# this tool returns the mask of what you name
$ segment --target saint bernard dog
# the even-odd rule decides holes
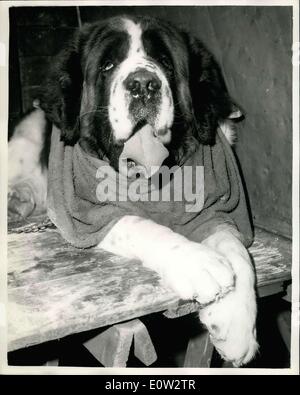
[[[167,147],[175,163],[180,163],[195,151],[197,144],[214,145],[217,127],[221,129],[229,142],[233,143],[234,133],[231,127],[232,119],[241,115],[229,96],[220,70],[213,57],[201,42],[164,21],[146,17],[117,16],[98,23],[83,26],[66,49],[59,56],[58,67],[53,66],[53,77],[45,88],[34,109],[21,120],[9,142],[9,213],[25,217],[33,212],[40,212],[45,210],[47,189],[47,161],[49,150],[51,129],[53,124],[61,131],[62,139],[66,145],[74,145],[78,140],[85,151],[96,153],[118,171],[119,159],[124,144],[142,125],[149,124],[158,140]],[[245,365],[255,356],[258,346],[256,339],[256,303],[254,271],[247,250],[240,240],[238,232],[225,225],[220,226],[201,243],[194,242],[167,227],[146,218],[132,215],[125,215],[113,225],[99,245],[103,249],[126,257],[139,259],[161,275],[168,285],[183,299],[196,299],[205,306],[200,309],[199,317],[210,333],[213,344],[223,358],[237,366]],[[231,289],[225,294],[221,294],[223,289]],[[83,113],[91,115],[87,118],[81,117]]]

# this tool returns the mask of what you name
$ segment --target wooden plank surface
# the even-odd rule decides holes
[[[291,240],[265,231],[257,228],[255,231],[255,239],[253,245],[250,247],[249,252],[253,259],[256,270],[257,284],[260,287],[281,281],[291,279],[292,247]]]
[[[143,267],[139,261],[131,261],[96,249],[82,250],[76,249],[64,242],[55,229],[49,229],[41,233],[9,233],[8,238],[8,260],[9,264],[8,277],[8,350],[13,350],[55,339],[71,334],[117,323],[144,315],[169,309],[178,315],[178,305],[184,313],[198,309],[197,303],[187,303],[179,300],[173,292],[163,286],[157,273]],[[263,231],[258,231],[256,241],[250,250],[256,262],[257,279],[259,286],[290,279],[291,247],[290,241],[272,236]]]
[[[158,275],[145,268],[138,261],[132,261],[98,250],[78,250],[65,243],[54,229],[43,233],[9,234],[8,258],[9,262],[8,283],[8,328],[9,350],[17,349],[26,346],[65,336],[69,334],[120,322],[154,312],[164,310],[171,302],[176,302],[177,298],[173,293],[163,287]]]

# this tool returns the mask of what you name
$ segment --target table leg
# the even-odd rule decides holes
[[[119,324],[114,325],[100,334],[84,343],[84,345],[99,362],[106,367],[126,367],[132,342],[134,341],[134,353],[137,358],[147,366],[148,366],[155,362],[157,358],[155,350],[148,332],[144,324],[138,319],[134,319],[134,320]]]
[[[59,360],[58,358],[56,359],[50,360],[45,363],[44,366],[58,366],[59,364]]]
[[[184,363],[184,367],[210,367],[213,351],[214,347],[210,340],[209,333],[208,331],[204,331],[197,336],[190,339],[188,344]]]
[[[291,315],[290,311],[282,311],[277,318],[278,327],[283,340],[289,352],[290,352],[291,336]]]

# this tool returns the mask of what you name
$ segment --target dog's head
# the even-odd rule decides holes
[[[118,169],[118,159],[126,141],[147,123],[158,140],[167,147],[176,164],[180,164],[200,144],[213,144],[218,123],[227,118],[232,110],[232,102],[229,96],[220,70],[213,57],[199,41],[180,31],[168,23],[161,20],[142,17],[115,17],[103,22],[86,26],[77,33],[68,48],[61,54],[56,68],[41,100],[41,106],[51,121],[55,123],[62,131],[62,138],[66,144],[73,144],[78,141],[84,149],[103,158],[107,158],[114,167]]]

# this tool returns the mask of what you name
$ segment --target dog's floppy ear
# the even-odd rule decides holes
[[[218,64],[212,55],[199,40],[189,36],[186,33],[185,38],[188,47],[189,59],[189,84],[191,96],[193,117],[193,123],[194,135],[201,144],[214,144],[216,131],[218,124],[230,116],[233,110],[234,105],[228,93],[222,73]]]
[[[71,145],[75,143],[79,137],[79,119],[81,100],[83,81],[83,75],[81,61],[81,48],[83,37],[83,31],[78,31],[74,36],[66,49],[58,55],[57,63],[51,66],[51,71],[48,79],[40,94],[40,106],[45,111],[47,118],[57,126],[61,131],[62,140]],[[86,28],[84,32],[88,29]]]

